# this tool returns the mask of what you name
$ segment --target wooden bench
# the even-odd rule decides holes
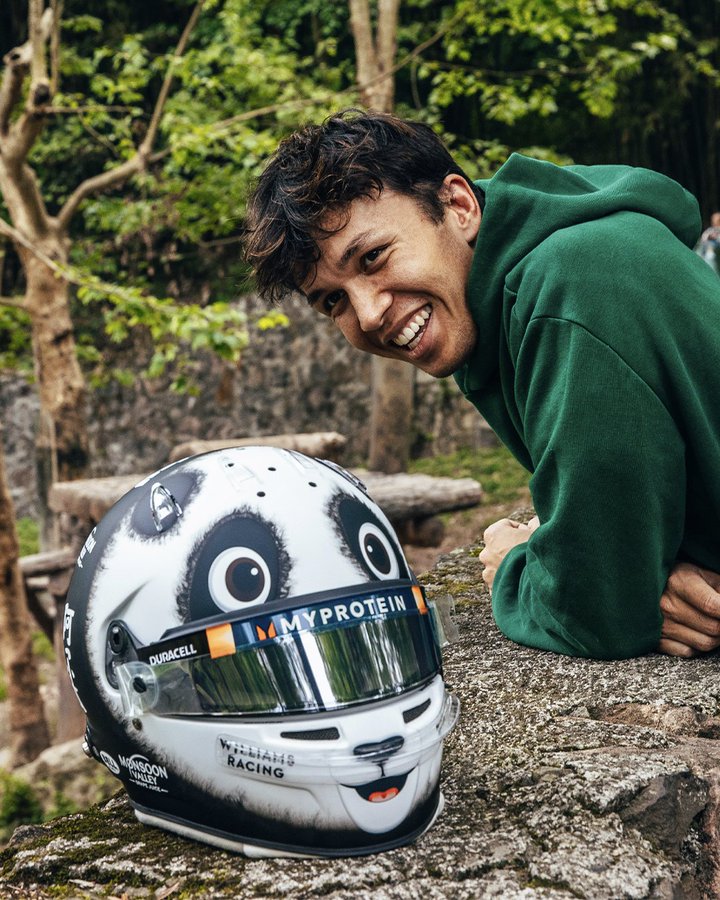
[[[85,716],[75,697],[66,669],[63,645],[63,609],[77,554],[75,550],[67,547],[60,549],[21,557],[19,563],[25,586],[28,609],[40,628],[52,643],[55,651],[59,712],[55,740],[59,743],[81,735],[85,727]]]
[[[56,615],[55,604],[46,600],[47,596],[63,603],[66,595],[76,558],[76,552],[69,548],[55,550],[21,557],[19,562],[25,585],[28,607],[39,627],[53,643]]]

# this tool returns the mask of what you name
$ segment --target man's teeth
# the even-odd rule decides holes
[[[391,342],[397,346],[412,349],[416,346],[424,329],[426,323],[430,316],[431,309],[429,305],[421,310],[405,327],[401,333]]]

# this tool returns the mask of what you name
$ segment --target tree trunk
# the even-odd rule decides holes
[[[86,390],[84,378],[77,359],[74,334],[70,313],[68,284],[52,272],[45,264],[29,251],[19,248],[27,280],[25,304],[32,321],[32,342],[36,380],[40,402],[40,415],[36,439],[38,490],[41,506],[41,542],[45,550],[57,546],[53,517],[47,507],[47,497],[51,484],[58,480],[65,481],[80,477],[84,473],[88,459],[88,444],[86,414]],[[56,235],[33,241],[48,257],[60,263],[66,261],[64,242]]]
[[[37,668],[32,649],[31,623],[27,609],[24,585],[19,566],[19,549],[15,523],[15,511],[6,480],[4,461],[4,454],[0,451],[0,660],[5,672],[9,705],[11,766],[15,767],[32,760],[50,744],[49,735],[39,688]]]
[[[372,400],[370,422],[370,441],[368,467],[373,470],[391,474],[406,471],[412,440],[413,412],[414,371],[410,365],[402,361],[372,356]]]
[[[372,360],[370,434],[368,465],[370,469],[387,473],[396,473],[407,470],[411,447],[414,397],[414,369],[406,363],[374,356]],[[396,48],[396,38],[400,0],[377,0],[377,28],[373,34],[368,0],[349,0],[351,22],[356,54],[356,71],[362,104],[369,109],[387,113],[392,112],[394,101],[394,76],[392,72]]]

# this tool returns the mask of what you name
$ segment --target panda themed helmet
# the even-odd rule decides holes
[[[445,689],[441,669],[439,630],[432,606],[409,569],[390,523],[356,478],[335,465],[276,448],[248,447],[208,453],[170,465],[141,482],[111,509],[89,537],[79,557],[68,595],[64,621],[65,654],[72,683],[87,716],[86,750],[122,781],[139,821],[251,856],[345,856],[371,853],[409,843],[430,827],[443,805],[439,784],[443,739],[457,721],[459,704]]]

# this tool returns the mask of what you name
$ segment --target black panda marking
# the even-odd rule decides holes
[[[252,606],[285,598],[288,593],[292,563],[281,534],[275,525],[248,509],[241,509],[215,523],[196,544],[189,556],[184,577],[178,593],[177,604],[181,619],[186,622],[200,620],[223,613],[240,612]]]
[[[184,513],[202,484],[203,474],[197,471],[186,471],[166,474],[162,472],[151,478],[141,487],[130,518],[129,529],[144,538],[152,539],[161,538],[168,533]]]
[[[410,577],[405,560],[395,537],[369,507],[350,494],[339,491],[329,500],[327,512],[334,524],[336,532],[342,543],[341,549],[345,556],[355,563],[360,565],[362,571],[373,581]]]

